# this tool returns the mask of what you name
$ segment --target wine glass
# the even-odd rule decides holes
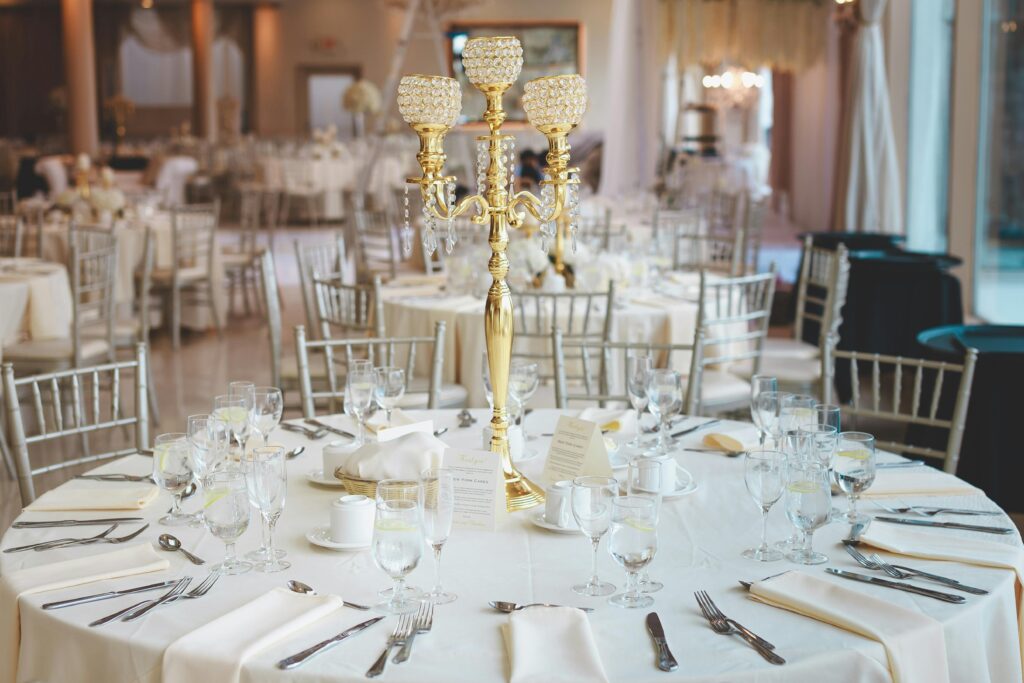
[[[659,455],[668,454],[668,434],[670,420],[673,414],[681,408],[682,398],[682,391],[679,373],[668,369],[655,369],[650,372],[647,388],[648,404],[650,410],[658,420],[660,424],[656,446],[652,453]]]
[[[612,502],[612,513],[609,551],[613,558],[617,562],[626,570],[627,576],[625,591],[610,598],[609,602],[619,607],[630,608],[650,607],[654,601],[652,597],[641,592],[637,575],[652,561],[657,550],[657,515],[655,502],[651,499],[632,496],[616,497]]]
[[[253,429],[263,436],[264,446],[269,445],[270,434],[280,423],[283,412],[283,398],[281,390],[276,387],[263,386],[254,388],[254,407],[252,413],[254,417]]]
[[[415,611],[419,606],[418,592],[406,590],[405,577],[417,567],[422,555],[423,538],[419,505],[419,483],[401,480],[383,480],[377,484],[375,519],[372,546],[374,563],[391,578],[394,584],[390,594],[390,599],[377,605],[377,609],[388,613],[397,614]]]
[[[804,451],[805,459],[821,463],[830,471],[838,443],[838,434],[835,427],[827,424],[813,424],[799,428],[798,432]]]
[[[759,443],[763,447],[765,442],[767,429],[764,424],[762,408],[758,401],[758,397],[763,393],[768,392],[778,392],[778,386],[777,378],[763,375],[753,375],[750,380],[751,388],[751,415],[753,424],[758,428],[760,437]]]
[[[783,454],[774,450],[752,450],[745,455],[744,478],[748,492],[756,504],[760,507],[762,515],[762,532],[760,545],[756,548],[744,550],[742,556],[746,558],[764,562],[776,561],[782,559],[782,553],[769,547],[767,540],[767,520],[770,509],[781,497],[783,490]]]
[[[392,412],[404,394],[406,386],[405,369],[388,366],[374,368],[374,396],[378,404],[386,413],[386,423],[390,428]]]
[[[212,461],[216,456],[214,439],[212,435],[211,416],[206,413],[187,416],[186,438],[189,445],[193,463],[193,468],[197,478],[202,481],[209,472],[211,468]]]
[[[214,400],[214,415],[228,424],[231,431],[232,438],[238,446],[242,454],[244,452],[250,426],[249,413],[245,396],[218,395]]]
[[[190,446],[185,433],[165,433],[157,436],[154,445],[153,468],[153,478],[160,488],[173,494],[172,510],[165,516],[159,519],[160,524],[170,526],[186,525],[194,519],[180,510],[181,494],[194,477],[194,466]]]
[[[420,492],[424,537],[434,552],[435,564],[435,586],[425,597],[435,604],[444,604],[452,602],[457,598],[456,594],[445,591],[442,587],[440,576],[440,566],[442,549],[450,534],[454,515],[455,493],[454,477],[451,470],[443,468],[432,468],[422,472],[421,479]]]
[[[252,453],[244,458],[246,478],[250,500],[260,513],[267,532],[266,548],[261,548],[263,558],[254,565],[257,571],[268,573],[283,571],[291,566],[289,562],[279,559],[284,553],[278,553],[274,546],[273,536],[276,525],[284,509],[287,496],[287,473],[285,451],[281,446],[266,446],[253,449]]]
[[[770,436],[776,449],[780,447],[782,439],[782,432],[781,407],[783,401],[788,394],[784,392],[772,391],[764,391],[759,393],[755,401],[758,417],[755,421],[763,429],[766,436]]]
[[[629,496],[649,499],[654,503],[655,523],[659,520],[662,498],[662,463],[657,459],[642,457],[637,457],[630,460],[627,470],[626,491]],[[644,593],[652,593],[661,590],[664,586],[661,582],[655,581],[650,578],[646,568],[640,571],[639,580],[640,591]]]
[[[823,404],[819,403],[814,406],[815,416],[815,423],[832,426],[836,429],[837,434],[841,432],[841,413],[839,405]]]
[[[615,586],[600,580],[597,573],[597,565],[598,551],[601,538],[609,529],[611,522],[611,504],[617,496],[618,484],[614,477],[584,476],[574,479],[571,495],[571,507],[574,518],[582,533],[590,539],[593,549],[592,571],[590,581],[572,586],[573,591],[581,595],[594,596],[611,595],[615,590]]]
[[[636,412],[637,420],[637,425],[634,437],[627,445],[630,449],[637,451],[642,448],[640,423],[641,417],[648,404],[647,386],[649,374],[653,368],[651,355],[638,353],[631,353],[627,358],[627,389],[630,402]]]
[[[346,412],[351,411],[352,416],[356,418],[358,425],[357,439],[356,444],[361,445],[365,443],[365,423],[374,395],[374,389],[375,383],[373,369],[369,365],[350,368],[346,380]]]
[[[800,461],[792,460],[787,463],[785,502],[787,516],[793,525],[804,534],[804,542],[802,547],[796,548],[786,555],[787,559],[798,564],[810,565],[821,564],[828,561],[828,556],[813,551],[813,532],[828,522],[831,509],[831,491],[827,467],[820,463],[809,460]]]
[[[848,497],[850,506],[844,520],[852,524],[866,522],[870,517],[859,513],[856,506],[859,495],[869,488],[875,479],[876,472],[875,449],[875,440],[872,435],[861,432],[842,432],[839,436],[839,443],[834,462],[834,475],[836,483]]]
[[[252,564],[238,559],[235,553],[235,543],[248,527],[250,507],[245,474],[238,470],[222,470],[211,473],[208,477],[204,489],[204,502],[203,513],[204,521],[211,534],[221,539],[225,544],[225,559],[219,564],[212,569],[228,575],[240,574],[252,570]]]
[[[795,431],[814,422],[816,418],[815,407],[819,402],[813,397],[808,395],[787,394],[782,397],[780,405],[781,430],[786,431]]]
[[[520,417],[519,421],[524,443],[528,440],[525,424],[525,412],[526,404],[537,391],[539,384],[539,368],[537,362],[530,362],[523,359],[513,359],[510,366],[509,385],[509,392],[518,404]]]
[[[255,384],[250,381],[231,381],[228,386],[228,395],[235,398],[243,398],[245,401],[245,409],[249,417],[250,425],[254,422],[252,415],[255,408]]]

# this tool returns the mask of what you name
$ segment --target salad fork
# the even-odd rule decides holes
[[[892,578],[903,580],[917,578],[929,580],[969,593],[979,595],[989,594],[987,590],[963,584],[958,580],[904,566],[890,564],[881,559],[877,554],[873,554],[869,559],[857,550],[854,543],[844,541],[844,546],[848,552],[858,564],[867,569],[882,571]]]
[[[101,539],[105,537],[116,529],[118,525],[115,523],[104,531],[93,537],[82,539],[69,538],[46,541],[8,548],[3,551],[5,553],[21,552],[31,550],[42,550],[68,543],[81,543],[93,541]]]
[[[373,678],[382,674],[386,665],[387,659],[390,652],[395,646],[403,645],[412,633],[414,625],[414,614],[401,614],[394,630],[388,638],[384,650],[365,675],[368,678]]]
[[[773,651],[771,644],[727,617],[721,612],[705,591],[698,591],[694,595],[703,614],[714,631],[722,635],[739,635],[765,659],[771,663],[779,665],[784,664],[785,660]]]
[[[219,579],[221,575],[220,571],[213,571],[196,587],[191,590],[187,593],[183,592],[165,599],[160,599],[153,601],[121,617],[121,621],[131,621],[139,618],[154,608],[162,604],[170,604],[182,599],[195,599],[205,596],[213,586]]]
[[[159,598],[140,602],[96,620],[88,624],[89,627],[99,626],[119,618],[145,605],[174,598],[184,592],[192,580],[192,577],[183,577],[175,583],[169,591]]]
[[[88,545],[98,543],[120,544],[131,540],[135,538],[148,528],[149,524],[147,523],[135,531],[122,537],[106,537],[106,536],[95,538],[79,540],[73,540],[54,545],[49,545],[45,547],[37,547],[33,549],[38,551],[56,548],[68,547],[74,545]]]
[[[434,604],[430,602],[425,602],[421,604],[419,611],[416,613],[415,626],[408,636],[407,640],[393,659],[393,663],[398,664],[405,662],[410,656],[414,640],[417,635],[427,633],[431,630],[432,626],[434,610]]]

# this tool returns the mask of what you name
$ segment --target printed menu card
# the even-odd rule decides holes
[[[588,475],[612,477],[612,471],[600,427],[597,423],[563,415],[559,419],[551,443],[542,479],[546,484]]]
[[[455,492],[453,526],[494,532],[499,520],[506,511],[504,488],[504,477],[502,472],[500,456],[493,452],[482,450],[467,450],[447,448],[444,458],[444,467],[453,471]]]

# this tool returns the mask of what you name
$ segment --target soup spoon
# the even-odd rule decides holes
[[[288,588],[294,592],[301,594],[316,594],[316,591],[310,586],[302,582],[295,580],[289,580],[287,583]],[[347,607],[363,611],[369,611],[371,608],[367,606],[351,603],[343,600],[343,605]]]

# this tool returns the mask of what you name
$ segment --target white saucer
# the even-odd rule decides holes
[[[532,524],[540,528],[557,533],[568,534],[577,534],[581,532],[578,527],[571,521],[572,526],[566,527],[559,527],[546,521],[544,517],[544,511],[539,511],[529,515],[529,519]]]
[[[325,477],[322,469],[315,469],[307,472],[305,476],[310,483],[335,488],[343,488],[344,484],[342,481],[334,477]]]
[[[699,488],[699,484],[695,480],[690,472],[681,466],[677,466],[681,476],[677,480],[675,490],[670,493],[663,495],[663,500],[674,500],[688,495],[693,493]]]
[[[307,540],[314,545],[324,548],[337,551],[357,551],[369,548],[369,544],[343,543],[332,541],[329,534],[330,530],[329,526],[316,527],[306,533]]]

